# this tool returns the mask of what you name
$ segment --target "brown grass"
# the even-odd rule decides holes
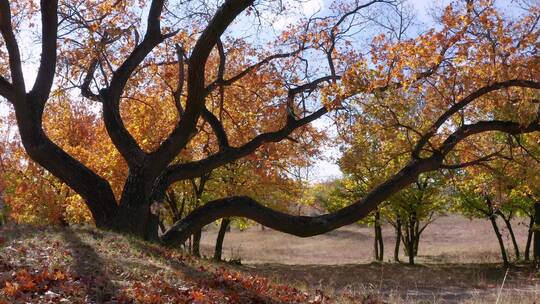
[[[241,258],[245,265],[239,269],[271,278],[277,282],[288,283],[311,290],[320,289],[341,298],[345,302],[352,297],[357,299],[359,295],[370,295],[386,299],[393,303],[455,303],[495,303],[505,272],[500,263],[500,255],[497,241],[488,222],[484,220],[470,220],[457,216],[449,216],[438,219],[427,228],[421,240],[417,267],[392,263],[395,238],[392,226],[383,227],[385,246],[385,264],[373,263],[373,228],[358,225],[348,226],[327,234],[310,238],[299,238],[267,229],[261,231],[260,225],[242,232],[234,228],[225,237],[224,254],[226,258]],[[537,276],[528,266],[516,266],[510,269],[498,303],[534,303],[540,301],[540,289]],[[209,227],[203,234],[202,244],[203,254],[211,255],[216,234],[215,227]],[[527,229],[523,224],[516,222],[514,226],[522,252],[525,245]],[[505,243],[510,254],[513,250],[508,237]],[[407,261],[402,251],[400,260]],[[505,234],[507,229],[501,227]]]
[[[285,234],[268,229],[263,230],[258,226],[243,231],[233,228],[231,232],[227,233],[224,245],[224,257],[229,258],[241,257],[243,262],[251,264],[269,263],[292,264],[313,264],[324,265],[369,263],[373,261],[373,228],[357,225],[351,225],[326,234],[309,238],[301,238]],[[488,221],[479,219],[470,220],[457,216],[446,216],[438,219],[426,229],[422,237],[419,248],[419,263],[498,263],[500,259],[499,248],[496,238]],[[202,235],[202,246],[203,254],[211,255],[217,233],[216,225],[210,225]],[[385,244],[385,261],[391,261],[393,257],[393,251],[395,240],[394,230],[391,226],[387,225],[382,228]],[[514,226],[522,251],[525,246],[527,228],[521,223],[515,222]],[[507,237],[506,246],[511,254],[510,241]],[[401,260],[407,259],[401,252]],[[506,229],[501,226],[501,230],[505,233]]]
[[[173,251],[132,238],[88,228],[48,228],[16,227],[0,229],[0,238],[6,239],[0,246],[0,267],[5,261],[10,267],[35,269],[42,264],[52,269],[65,269],[91,281],[80,285],[85,288],[74,303],[95,303],[132,289],[134,282],[148,282],[150,278],[160,278],[175,288],[200,288],[200,284],[213,278],[216,269],[223,267],[249,275],[266,277],[275,285],[288,285],[308,291],[312,295],[319,294],[318,290],[332,298],[328,303],[495,303],[500,290],[499,303],[540,303],[539,277],[529,265],[519,264],[506,271],[500,264],[496,240],[487,221],[477,220],[472,221],[456,216],[440,218],[427,229],[420,245],[419,265],[413,266],[389,262],[372,264],[372,229],[368,227],[349,226],[325,235],[303,239],[255,227],[242,232],[234,229],[226,236],[224,258],[242,258],[243,265],[237,266],[183,257],[181,261]],[[211,226],[203,234],[203,254],[211,255],[217,228]],[[392,259],[394,239],[392,227],[384,227],[385,241],[385,260]],[[526,238],[526,228],[515,223],[522,249]],[[247,291],[250,297],[256,297],[263,303],[275,302]],[[0,282],[12,276],[8,271],[3,279],[0,271]],[[217,290],[218,294],[225,294],[230,291]],[[500,285],[507,273],[503,290]]]

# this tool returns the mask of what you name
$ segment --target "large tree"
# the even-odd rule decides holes
[[[485,157],[449,164],[445,159],[478,134],[498,132],[516,134],[540,131],[535,92],[539,87],[537,49],[539,7],[528,7],[519,21],[501,15],[491,3],[468,3],[448,7],[441,15],[439,29],[428,31],[413,39],[402,39],[402,34],[376,37],[366,54],[355,34],[371,23],[394,29],[393,23],[374,18],[365,10],[394,11],[399,24],[409,20],[395,1],[346,2],[334,4],[327,16],[314,16],[289,27],[272,42],[255,48],[249,39],[235,39],[224,34],[238,17],[243,26],[262,21],[277,3],[247,0],[224,0],[216,8],[206,2],[177,3],[154,0],[146,7],[137,7],[137,1],[69,1],[43,0],[38,4],[31,0],[11,2],[0,0],[0,32],[2,36],[2,71],[6,76],[0,78],[0,94],[13,105],[22,143],[29,156],[84,198],[97,226],[130,232],[152,240],[158,237],[158,216],[151,205],[162,199],[166,188],[176,181],[199,177],[209,171],[253,153],[265,144],[292,139],[310,123],[334,109],[346,109],[351,102],[369,116],[384,122],[389,117],[406,118],[413,112],[415,121],[400,121],[396,128],[409,130],[407,138],[415,143],[405,166],[358,201],[333,213],[316,217],[293,216],[264,207],[249,197],[232,197],[208,203],[172,226],[161,238],[167,242],[183,241],[203,226],[220,218],[235,216],[247,217],[274,229],[301,236],[320,234],[361,219],[388,197],[416,180],[421,173],[446,168],[456,168],[480,161]],[[129,168],[120,196],[116,197],[110,183],[61,147],[42,126],[47,103],[60,94],[72,99],[75,93],[65,91],[77,87],[86,99],[101,105],[102,118],[109,137]],[[122,111],[134,101],[147,98],[167,100],[177,110],[172,125],[165,134],[149,143],[141,140],[131,122],[146,119],[142,110],[138,116]],[[20,43],[31,31],[36,18],[41,18],[41,58],[33,86],[26,88]],[[201,119],[211,127],[217,147],[210,156],[185,162],[178,161],[178,156],[187,149],[197,149],[190,142],[204,130],[197,126]],[[236,125],[226,120],[227,112],[234,109],[252,118]],[[238,133],[243,140],[233,144],[229,139]],[[245,133],[245,125],[258,125]],[[146,27],[144,36],[139,31],[140,27]],[[504,106],[510,111],[497,111]]]

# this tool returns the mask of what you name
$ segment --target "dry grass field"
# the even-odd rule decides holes
[[[438,219],[425,233],[420,245],[420,256],[415,266],[390,262],[372,263],[372,230],[366,227],[352,226],[318,237],[302,239],[255,227],[242,232],[234,228],[225,238],[225,258],[242,258],[242,265],[215,263],[206,259],[195,259],[176,249],[146,243],[131,237],[84,227],[45,227],[9,226],[0,228],[0,303],[247,303],[362,303],[366,304],[429,303],[540,303],[540,281],[536,272],[528,265],[518,264],[507,270],[500,266],[497,246],[488,222],[479,220],[472,221],[453,216]],[[216,231],[216,227],[209,227],[203,234],[203,254],[208,255],[212,252]],[[385,227],[387,260],[391,259],[394,240],[391,227]],[[526,233],[525,226],[516,226],[522,247]]]
[[[373,297],[390,299],[392,303],[485,303],[495,303],[500,290],[499,303],[540,303],[540,283],[535,274],[525,267],[514,267],[507,272],[500,265],[500,256],[497,242],[489,222],[484,220],[470,220],[457,216],[446,216],[438,219],[426,229],[420,243],[418,265],[414,266],[391,263],[373,263],[373,233],[371,228],[354,225],[323,235],[311,238],[299,238],[259,227],[254,227],[245,231],[234,229],[226,235],[223,255],[227,258],[241,259],[243,264],[239,269],[269,277],[278,282],[286,282],[309,289],[319,289],[346,299],[360,294]],[[395,238],[392,226],[382,229],[385,236],[385,261],[392,261]],[[203,254],[211,255],[217,229],[210,226],[203,234],[202,244]],[[527,228],[522,223],[514,223],[522,251],[525,245]],[[510,240],[506,238],[507,247],[511,253]],[[500,288],[505,275],[507,276],[504,286]],[[401,260],[406,262],[406,257],[401,253]]]

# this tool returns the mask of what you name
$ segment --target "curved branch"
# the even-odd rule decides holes
[[[419,140],[412,153],[413,157],[418,158],[421,151],[429,141],[429,140],[446,121],[452,116],[475,100],[489,93],[503,88],[518,87],[540,89],[540,82],[531,81],[529,80],[515,79],[502,82],[493,83],[493,84],[485,86],[473,92],[452,106],[438,118],[430,128]]]
[[[211,50],[215,47],[218,40],[227,28],[235,19],[238,15],[254,2],[254,0],[227,0],[218,10],[198,39],[194,47],[188,62],[187,93],[186,109],[182,118],[166,140],[161,145],[158,149],[150,154],[150,161],[153,172],[156,176],[170,163],[187,144],[196,130],[196,124],[203,109],[206,96],[205,83],[205,65]]]
[[[248,197],[231,197],[210,202],[194,211],[186,217],[176,223],[161,236],[162,241],[169,244],[184,242],[189,236],[202,227],[220,218],[235,216],[245,217],[276,230],[302,237],[307,237],[325,233],[346,225],[351,224],[365,217],[381,203],[397,192],[416,181],[421,173],[437,170],[441,168],[444,157],[458,142],[474,134],[491,131],[500,131],[505,133],[514,134],[540,131],[540,126],[537,122],[526,127],[522,127],[518,123],[506,121],[487,121],[465,126],[459,129],[447,138],[443,144],[443,149],[429,158],[421,159],[413,159],[395,175],[376,187],[363,198],[335,212],[318,216],[296,216],[276,211],[262,205]]]
[[[227,135],[224,128],[222,124],[216,116],[210,111],[205,107],[203,109],[202,116],[205,121],[209,123],[217,139],[220,151],[221,150],[225,150],[223,149],[229,148],[229,143]]]
[[[77,160],[71,156],[50,140],[42,129],[40,115],[35,109],[36,104],[29,99],[25,99],[23,103],[15,103],[15,110],[20,136],[25,149],[31,159],[38,163],[82,196],[96,221],[96,226],[110,228],[117,211],[117,204],[111,188],[108,182]]]
[[[0,95],[10,102],[12,102],[13,104],[14,99],[15,95],[14,97],[13,91],[14,89],[11,83],[7,80],[4,77],[0,76]]]
[[[257,150],[263,144],[271,142],[278,142],[286,138],[295,130],[310,123],[319,118],[328,112],[327,108],[322,108],[317,111],[299,120],[288,120],[288,124],[280,130],[261,134],[255,137],[250,141],[239,147],[232,147],[225,149],[206,158],[198,161],[184,163],[170,166],[166,171],[164,175],[164,184],[159,186],[166,188],[173,182],[197,177],[216,168],[249,155]]]
[[[10,5],[8,0],[0,0],[0,32],[5,42],[9,58],[9,65],[12,83],[17,95],[22,95],[26,93],[20,53],[17,41],[14,32],[13,33]]]
[[[164,0],[153,0],[150,7],[147,24],[147,30],[142,42],[136,46],[134,50],[114,73],[108,88],[101,90],[100,94],[103,100],[103,116],[108,133],[112,141],[130,167],[134,167],[142,163],[146,155],[133,137],[126,128],[121,117],[119,107],[120,99],[126,85],[133,72],[142,62],[151,51],[164,40],[175,33],[164,35],[161,33],[160,22],[161,14],[164,4]]]
[[[447,137],[440,147],[438,153],[445,155],[449,153],[459,142],[466,138],[476,134],[493,131],[498,131],[512,135],[540,131],[540,125],[537,121],[527,126],[523,126],[518,123],[510,121],[480,121],[476,123],[465,125],[459,128],[453,133]]]
[[[260,204],[251,198],[243,196],[239,197],[233,197],[212,201],[197,209],[183,219],[177,222],[161,236],[162,241],[169,244],[175,244],[182,243],[194,232],[201,227],[221,218],[235,216],[248,218],[273,229],[301,237],[307,237],[322,234],[355,222],[363,218],[376,208],[378,204],[416,180],[420,173],[435,169],[438,165],[435,159],[425,159],[420,161],[412,161],[398,173],[369,193],[362,199],[335,212],[318,216],[296,216],[273,210]]]
[[[92,81],[94,76],[95,71],[98,65],[99,61],[96,57],[90,63],[85,76],[82,84],[80,87],[81,92],[82,96],[91,100],[95,101],[102,102],[101,97],[97,94],[93,93],[90,87]]]

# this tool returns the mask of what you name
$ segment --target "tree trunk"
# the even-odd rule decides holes
[[[528,232],[526,244],[524,254],[524,258],[526,261],[530,261],[530,250],[532,241],[534,222],[534,216],[529,216],[530,219],[528,227]]]
[[[383,261],[384,257],[384,246],[382,236],[382,231],[380,223],[380,213],[378,210],[375,212],[374,231],[375,236],[374,241],[374,245],[375,259],[378,261]]]
[[[415,220],[414,230],[413,239],[413,245],[414,243],[413,250],[414,256],[416,256],[418,255],[418,251],[420,236],[420,232],[419,228],[420,224],[420,221],[416,220],[416,217]]]
[[[201,238],[202,230],[200,230],[194,234],[193,237],[192,255],[199,257],[201,256],[200,251],[200,242]]]
[[[414,216],[410,214],[408,221],[406,222],[405,229],[405,234],[402,240],[403,240],[405,253],[408,258],[409,264],[412,265],[414,264],[414,255],[415,257],[414,250],[414,233],[415,229]]]
[[[222,219],[220,227],[216,241],[215,250],[213,259],[216,261],[221,261],[222,259],[222,251],[224,238],[231,220],[229,218],[225,218],[223,219]]]
[[[533,254],[533,258],[536,264],[540,264],[540,229],[539,231],[540,225],[540,202],[536,202],[534,205],[534,224],[533,228],[534,234],[533,239],[534,237]]]
[[[512,215],[510,214],[507,218],[499,209],[498,213],[503,220],[507,228],[510,235],[514,250],[516,258],[516,260],[520,260],[520,253],[518,244],[512,227],[511,220]]]
[[[414,251],[414,242],[412,238],[412,233],[408,233],[408,239],[406,249],[407,247],[408,259],[409,265],[414,265],[414,256],[415,258]]]
[[[401,227],[402,226],[400,217],[398,215],[396,222],[396,228],[395,226],[396,232],[396,239],[394,251],[394,260],[395,262],[399,262],[399,252],[402,234]]]
[[[494,231],[498,240],[501,252],[501,254],[504,266],[506,267],[509,265],[509,261],[507,255],[503,239],[496,222],[496,218],[494,214],[488,217],[492,225]]]
[[[124,190],[120,202],[119,210],[115,225],[116,230],[126,233],[130,233],[149,241],[158,241],[159,219],[159,204],[152,205],[151,194],[155,179],[147,176],[142,169],[137,172],[130,172],[124,186]]]
[[[382,229],[380,225],[379,225],[378,229],[379,243],[379,261],[381,261],[381,263],[384,259],[384,242],[382,233]]]

